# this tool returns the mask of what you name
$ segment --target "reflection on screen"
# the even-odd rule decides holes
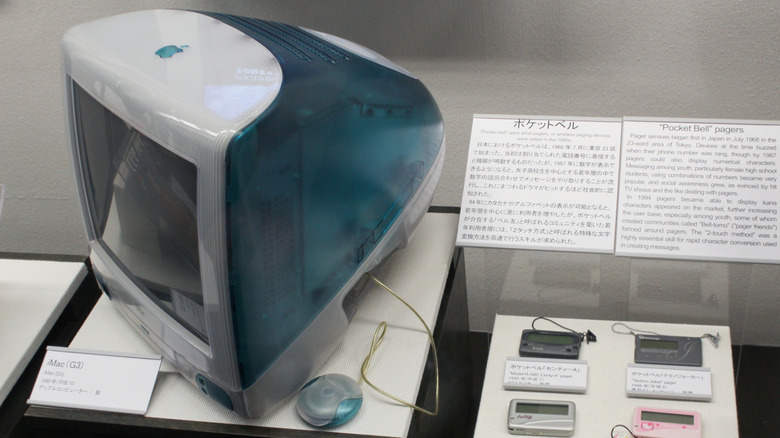
[[[196,204],[197,170],[194,164],[173,153],[131,127],[100,104],[74,82],[76,123],[78,127],[80,152],[93,229],[98,240],[130,278],[137,284],[144,293],[170,315],[204,341],[208,342],[205,325],[199,259]]]

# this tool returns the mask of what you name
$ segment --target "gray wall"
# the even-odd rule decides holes
[[[378,51],[418,75],[437,98],[447,123],[448,155],[434,205],[459,206],[473,113],[492,113],[603,117],[638,116],[780,120],[780,8],[775,0],[733,1],[491,1],[459,0],[439,1],[291,0],[269,1],[74,1],[0,0],[0,183],[7,187],[0,223],[0,251],[38,253],[87,254],[71,173],[62,105],[58,45],[63,32],[73,24],[130,10],[166,7],[223,11],[298,24],[342,36]],[[601,318],[616,320],[652,320],[731,325],[734,343],[780,345],[780,268],[771,265],[665,261],[555,252],[466,249],[471,330],[490,332],[494,313]]]

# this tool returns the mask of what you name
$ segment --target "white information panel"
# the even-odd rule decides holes
[[[685,367],[633,364],[628,364],[626,372],[626,392],[628,396],[637,397],[702,401],[712,401],[712,376],[709,368],[695,367]]]
[[[621,119],[559,118],[554,117],[474,115],[456,245],[465,246],[536,249],[608,253],[614,252],[615,213],[618,188]]]
[[[780,250],[778,246],[778,204],[780,197],[777,178],[780,167],[777,151],[780,138],[780,123],[769,122],[627,119],[623,122],[620,196],[619,196],[615,254],[620,256],[663,257],[704,260],[745,261],[769,263],[780,263]]]
[[[577,360],[566,360],[542,358],[516,357],[511,357],[506,360],[504,379],[504,389],[517,390],[529,390],[553,392],[585,393],[587,389],[588,369],[587,361]]]
[[[160,356],[134,355],[94,352],[49,346],[27,404],[86,409],[137,414],[145,414],[148,406],[162,360]]]

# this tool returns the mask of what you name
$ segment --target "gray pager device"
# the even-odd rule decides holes
[[[511,434],[556,437],[571,437],[574,433],[576,408],[574,403],[569,401],[559,401],[514,399],[510,401],[507,426]]]
[[[655,335],[635,335],[635,363],[686,366],[701,367],[703,362],[702,355],[702,345],[701,338]]]

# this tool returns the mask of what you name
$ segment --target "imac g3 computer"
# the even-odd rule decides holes
[[[445,129],[435,100],[418,79],[376,53],[338,37],[286,24],[224,14],[174,10],[151,10],[114,16],[75,26],[65,34],[62,44],[65,95],[77,185],[90,248],[90,259],[100,287],[141,336],[206,394],[243,417],[258,417],[303,385],[338,345],[349,323],[348,296],[395,248],[402,247],[429,206],[443,165]]]

